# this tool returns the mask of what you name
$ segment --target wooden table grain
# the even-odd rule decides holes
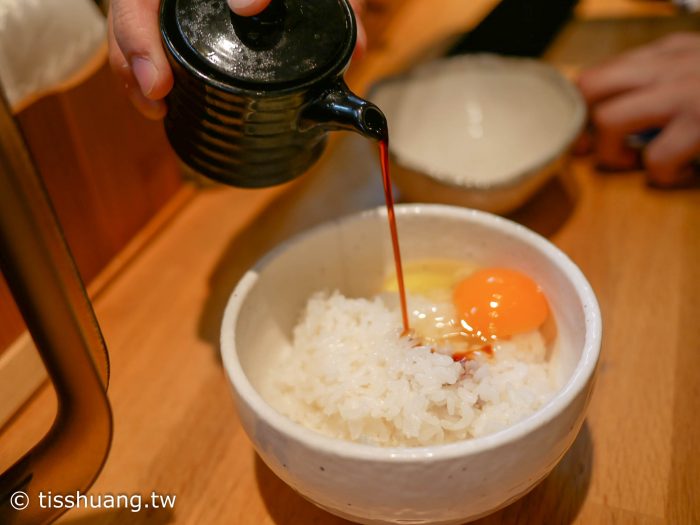
[[[334,141],[329,151],[309,174],[289,185],[257,192],[218,187],[202,189],[149,245],[102,292],[95,304],[112,356],[112,377],[109,392],[115,419],[114,444],[106,466],[91,493],[176,494],[174,509],[73,511],[59,521],[65,525],[149,524],[336,525],[347,523],[311,505],[276,478],[256,456],[239,423],[218,354],[218,333],[223,307],[238,278],[262,253],[297,232],[335,216],[381,204],[382,198],[376,149],[359,137],[347,135]],[[601,305],[604,325],[603,349],[598,377],[588,416],[577,440],[553,473],[524,498],[477,523],[483,524],[700,524],[700,323],[700,188],[661,192],[645,186],[642,173],[602,174],[586,158],[573,160],[564,172],[511,217],[548,237],[579,265],[592,284]],[[47,386],[0,435],[0,469],[40,437],[50,424],[54,408],[51,391]],[[574,68],[586,30],[573,27],[549,54],[552,60]]]

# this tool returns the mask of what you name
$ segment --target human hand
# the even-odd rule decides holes
[[[578,84],[584,97],[590,108],[593,131],[593,146],[596,159],[601,167],[612,169],[632,169],[638,164],[638,154],[626,145],[628,135],[651,129],[662,130],[644,149],[642,159],[647,170],[650,183],[661,186],[673,186],[688,182],[693,175],[690,165],[700,154],[700,35],[689,33],[679,33],[626,53],[604,64],[587,70],[580,76]]]
[[[159,8],[160,0],[111,0],[108,18],[109,61],[113,71],[124,81],[129,98],[134,106],[147,117],[156,120],[164,117],[167,110],[163,99],[173,87],[173,75],[160,40],[159,18]],[[254,16],[266,8],[271,0],[227,0],[232,10],[241,16]],[[366,47],[366,39],[364,29],[358,19],[358,40],[356,55]],[[364,5],[364,0],[350,0],[359,18]]]

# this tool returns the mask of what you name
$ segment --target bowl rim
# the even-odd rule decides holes
[[[453,66],[460,63],[471,64],[490,69],[507,67],[512,70],[515,66],[520,71],[535,72],[552,83],[573,105],[569,130],[550,152],[522,170],[512,172],[508,177],[494,183],[469,181],[459,182],[452,180],[451,175],[428,169],[406,158],[394,147],[390,152],[391,159],[398,165],[416,175],[420,175],[434,182],[461,192],[468,191],[495,192],[518,187],[555,162],[568,151],[583,129],[587,116],[587,108],[580,91],[555,67],[541,60],[526,57],[506,56],[493,53],[477,53],[440,58],[422,63],[409,71],[380,80],[370,88],[368,99],[372,100],[382,88],[392,84],[409,81],[417,74],[428,68],[434,69]]]
[[[584,388],[596,370],[600,352],[602,333],[602,324],[599,306],[593,290],[581,271],[571,259],[547,239],[522,225],[487,212],[440,204],[399,204],[395,209],[397,217],[423,215],[457,218],[511,234],[540,251],[566,276],[576,291],[585,317],[585,338],[581,356],[568,380],[544,406],[526,418],[500,431],[480,437],[450,443],[416,447],[385,447],[358,443],[326,436],[293,421],[275,410],[254,388],[244,372],[237,354],[234,328],[245,299],[258,280],[260,271],[292,246],[304,239],[344,223],[363,219],[369,216],[386,216],[386,210],[383,206],[345,216],[325,223],[305,231],[285,241],[263,256],[240,280],[230,297],[223,316],[221,335],[221,357],[231,386],[259,417],[278,432],[308,447],[327,454],[359,460],[397,462],[429,462],[453,459],[487,451],[518,440],[546,424],[564,411]]]

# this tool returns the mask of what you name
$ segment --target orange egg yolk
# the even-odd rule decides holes
[[[453,293],[453,301],[464,328],[470,333],[491,338],[501,338],[531,331],[540,327],[548,317],[548,307],[546,299],[539,286],[528,276],[518,271],[506,268],[486,268],[476,271],[457,285]]]

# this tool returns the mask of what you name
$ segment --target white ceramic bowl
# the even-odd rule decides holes
[[[462,55],[429,62],[403,75],[383,81],[374,88],[370,97],[386,114],[390,129],[393,178],[400,190],[403,200],[461,205],[498,213],[506,213],[520,206],[562,168],[568,149],[581,130],[585,120],[585,105],[577,89],[553,67],[537,60],[489,55]]]
[[[601,337],[601,318],[595,296],[581,271],[559,250],[543,238],[520,225],[486,213],[441,205],[400,205],[396,211],[404,260],[444,257],[519,268],[537,281],[546,293],[558,327],[557,371],[563,388],[538,412],[509,428],[487,436],[455,443],[419,448],[382,448],[329,438],[302,427],[276,412],[262,397],[270,354],[289,344],[292,329],[309,295],[320,289],[338,289],[349,296],[369,296],[377,293],[386,270],[393,264],[385,210],[373,210],[328,223],[299,236],[278,247],[243,277],[232,294],[224,315],[221,343],[223,362],[232,386],[240,420],[262,460],[284,481],[314,503],[332,513],[364,524],[454,524],[477,518],[505,506],[527,492],[553,469],[575,438],[583,422],[598,359]]]

